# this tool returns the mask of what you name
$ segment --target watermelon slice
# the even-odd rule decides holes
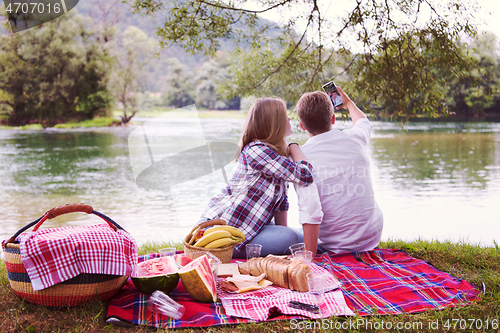
[[[144,261],[138,264],[135,272],[131,277],[134,284],[141,292],[150,294],[157,290],[161,290],[167,294],[171,293],[175,288],[179,281],[178,267],[174,258],[172,257],[161,257]]]
[[[195,259],[190,263],[180,269],[179,272],[180,278],[184,286],[189,293],[196,301],[208,303],[217,301],[217,294],[214,276],[206,255],[204,255]]]
[[[175,256],[175,261],[181,266],[185,266],[194,260],[182,254],[178,254],[176,255]]]

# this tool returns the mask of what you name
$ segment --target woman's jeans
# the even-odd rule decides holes
[[[269,254],[282,255],[289,253],[289,246],[290,246],[298,242],[298,237],[297,233],[294,229],[279,225],[269,224],[264,226],[262,230],[249,242],[246,244],[258,244],[262,245],[261,253],[260,257],[264,257]],[[233,258],[246,259],[246,250],[244,245],[240,251],[233,251]]]
[[[261,257],[265,257],[269,254],[282,255],[290,254],[289,247],[294,244],[303,242],[304,238],[302,228],[298,229],[271,224],[269,224],[264,226],[260,233],[249,242],[246,244],[262,244]],[[233,258],[246,259],[246,251],[245,246],[239,251],[233,251]],[[318,244],[317,253],[322,253],[326,251]]]

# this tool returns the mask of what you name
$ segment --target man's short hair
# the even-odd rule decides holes
[[[332,118],[334,114],[333,105],[329,97],[325,92],[319,91],[314,91],[316,92],[304,93],[297,102],[297,112],[301,122],[307,131],[313,134],[320,134],[331,130]]]

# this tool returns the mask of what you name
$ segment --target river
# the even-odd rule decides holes
[[[184,118],[159,117],[154,119],[135,118],[135,122],[144,126],[121,128],[28,131],[0,130],[0,239],[7,239],[23,226],[41,216],[48,209],[67,203],[84,202],[110,217],[131,233],[140,244],[150,241],[180,241],[196,222],[209,198],[217,193],[231,174],[233,164],[229,154],[215,155],[212,145],[210,160],[202,159],[198,151],[190,155],[183,152],[210,142],[237,143],[243,119],[202,119],[192,116]],[[373,121],[373,134],[369,149],[376,198],[384,214],[383,239],[461,241],[492,246],[500,242],[500,221],[498,210],[500,195],[500,123],[414,123],[403,125],[395,123]],[[157,183],[149,184],[136,182],[136,176],[153,163],[171,157],[166,173],[182,175],[182,181],[170,178]],[[99,218],[81,213],[73,213],[45,222],[44,227],[57,227],[101,222]],[[290,226],[298,226],[296,203],[297,199],[290,186]],[[291,140],[303,143],[308,138],[296,125]],[[338,121],[335,127],[341,129],[349,128],[352,123]],[[189,173],[196,168],[201,169],[201,174]]]

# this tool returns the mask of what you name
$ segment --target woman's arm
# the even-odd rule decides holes
[[[263,143],[251,143],[245,150],[246,163],[255,170],[259,171],[268,176],[277,178],[307,186],[313,182],[312,171],[312,165],[308,162],[299,158],[304,157],[299,147],[293,147],[295,156],[298,160],[298,162],[293,162],[289,159],[276,153],[273,149]],[[290,146],[297,146],[296,143]]]
[[[301,149],[299,145],[295,143],[291,143],[288,147],[289,147],[290,154],[294,162],[297,162],[302,160],[306,160],[306,158]]]

